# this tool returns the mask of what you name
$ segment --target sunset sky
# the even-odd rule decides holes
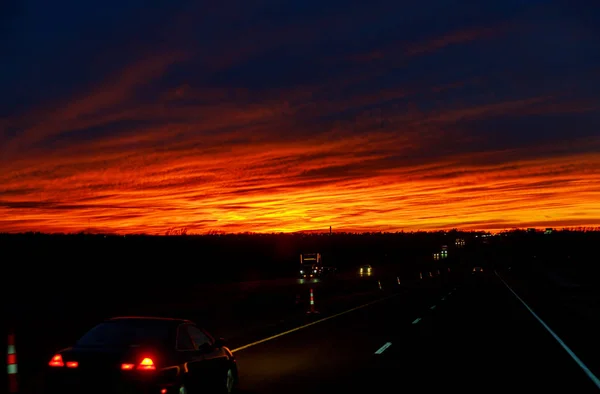
[[[458,229],[491,231],[519,227],[600,226],[600,24],[600,7],[586,2],[515,0],[467,2],[445,1],[262,0],[254,1],[121,0],[87,1],[8,0],[0,9],[0,231],[163,233],[170,228],[187,228],[189,232],[286,232],[306,230],[384,231]]]

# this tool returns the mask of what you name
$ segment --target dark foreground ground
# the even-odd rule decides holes
[[[340,274],[328,279],[301,281],[288,272],[271,272],[285,262],[275,254],[266,266],[253,265],[265,256],[226,260],[219,251],[239,248],[240,257],[248,254],[243,244],[259,245],[262,251],[287,251],[290,267],[297,267],[297,248],[285,244],[294,238],[272,238],[278,242],[260,246],[271,238],[233,240],[216,238],[219,248],[212,251],[215,264],[197,263],[204,257],[195,240],[176,240],[159,255],[147,249],[148,259],[136,255],[137,241],[111,240],[117,247],[104,250],[103,256],[88,252],[103,250],[104,238],[80,241],[80,249],[70,249],[69,239],[60,244],[51,239],[38,243],[4,238],[3,248],[34,251],[34,256],[12,259],[4,268],[3,300],[7,300],[3,328],[16,334],[20,393],[33,394],[43,392],[43,370],[54,352],[73,343],[83,333],[105,318],[122,315],[168,316],[191,319],[217,336],[225,337],[239,360],[242,392],[255,394],[280,392],[300,393],[389,390],[483,392],[598,392],[600,371],[600,269],[588,256],[599,239],[587,234],[564,233],[554,236],[519,234],[512,236],[467,239],[467,248],[450,248],[448,260],[433,261],[429,252],[413,238],[394,246],[401,235],[355,237],[336,248],[345,252],[344,259],[338,255]],[[322,237],[308,240],[324,244],[308,246],[313,250],[330,245],[330,257],[336,251],[335,238]],[[372,277],[358,277],[357,266],[371,262],[375,270]],[[308,314],[310,289],[314,292],[317,314]],[[48,248],[48,244],[70,255],[68,264]],[[246,272],[235,277],[234,268],[245,264]],[[473,266],[485,267],[482,275],[472,274]],[[450,244],[449,236],[431,241]],[[121,244],[129,245],[128,254],[120,253]],[[239,262],[235,266],[224,264],[225,260]]]
[[[384,281],[380,290],[378,280],[350,281],[355,287],[351,293],[348,283],[328,293],[322,288],[323,299],[317,303],[318,315],[306,315],[306,304],[278,311],[271,309],[272,316],[257,317],[253,324],[227,321],[215,330],[230,334],[229,347],[236,353],[241,374],[241,390],[245,393],[334,393],[355,390],[402,390],[431,392],[437,390],[467,392],[570,392],[577,393],[598,392],[599,388],[593,380],[600,372],[596,326],[593,320],[578,320],[565,309],[551,307],[547,298],[536,297],[536,286],[527,286],[525,279],[509,271],[496,273],[488,270],[482,275],[475,275],[467,271],[450,273],[409,281],[400,285],[391,280]],[[34,393],[40,391],[43,384],[35,374],[36,368],[28,359],[19,359],[25,367],[21,377],[21,392]],[[28,350],[28,356],[41,365],[45,364],[50,348],[37,353]],[[522,302],[539,312],[538,317],[552,329],[564,343],[560,343]],[[183,303],[174,310],[178,315],[194,305]],[[44,337],[44,328],[56,322],[40,322],[38,334]],[[581,360],[576,361],[562,345],[570,347]],[[273,339],[269,337],[298,327],[302,328]],[[272,287],[271,291],[286,294],[286,287]],[[588,374],[582,369],[583,364],[591,370]],[[332,289],[341,284],[327,283]],[[165,312],[157,305],[155,313]],[[45,341],[30,338],[40,344]]]

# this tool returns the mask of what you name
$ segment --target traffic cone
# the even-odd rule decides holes
[[[431,271],[429,271],[429,277],[433,277]]]
[[[18,383],[17,376],[18,372],[17,357],[15,343],[15,337],[14,333],[9,333],[8,338],[7,345],[7,362],[8,384],[8,393],[18,393]]]
[[[378,280],[378,286],[380,290],[382,290],[382,286],[380,280]]]
[[[307,314],[317,314],[318,312],[315,308],[314,293],[312,287],[310,290],[310,308],[308,312],[307,310]]]
[[[423,279],[423,275],[421,271],[419,274],[420,279]]]
[[[397,281],[398,285],[401,285],[401,281],[400,281],[399,277],[397,277]]]

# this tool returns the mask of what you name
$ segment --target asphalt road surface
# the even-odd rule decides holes
[[[434,390],[465,392],[564,392],[578,393],[599,392],[598,387],[549,332],[496,276],[488,276],[405,290],[381,301],[266,341],[235,350],[241,374],[241,392],[249,394],[272,393],[332,393],[362,390],[401,390],[411,392],[430,392]]]

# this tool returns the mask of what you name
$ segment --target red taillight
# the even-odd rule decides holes
[[[52,367],[64,367],[65,364],[64,363],[61,355],[59,354],[57,354],[53,356],[48,365]]]
[[[142,370],[155,370],[156,368],[155,364],[151,358],[143,358],[141,362],[137,365],[137,369],[135,365],[135,364],[126,363],[122,364],[121,365],[121,369],[124,370],[131,370],[135,369]]]
[[[144,358],[137,367],[137,369],[144,370],[155,370],[156,368],[152,359],[150,358]]]
[[[78,362],[76,361],[67,361],[66,364],[67,368],[77,368],[78,366]]]

